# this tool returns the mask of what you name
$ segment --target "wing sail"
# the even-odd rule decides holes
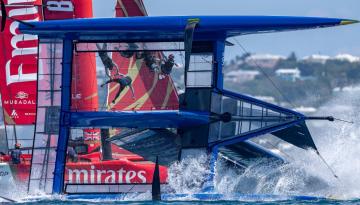
[[[130,77],[132,80],[132,85],[135,91],[135,98],[132,97],[130,89],[125,88],[119,97],[112,103],[115,98],[119,88],[119,84],[113,83],[109,84],[107,102],[108,109],[115,110],[174,110],[178,109],[178,97],[173,80],[169,77],[160,80],[157,72],[152,72],[146,64],[144,58],[138,58],[135,56],[128,58],[122,56],[120,52],[112,52],[112,59],[119,68],[119,72]],[[145,8],[143,4],[142,0],[118,0],[116,7],[116,17],[139,16],[143,16],[147,15]],[[163,58],[163,54],[159,52],[153,54],[160,60]],[[116,73],[112,73],[113,77]]]

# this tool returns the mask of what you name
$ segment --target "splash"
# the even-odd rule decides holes
[[[178,193],[190,194],[194,193],[198,193],[200,192],[207,177],[210,173],[209,169],[207,165],[209,160],[208,156],[204,154],[199,154],[197,157],[187,158],[181,161],[182,162],[177,162],[171,165],[168,170],[168,183],[170,188],[173,192]]]
[[[330,171],[313,151],[306,151],[293,147],[281,151],[286,153],[289,163],[280,165],[262,161],[254,161],[249,167],[242,171],[238,171],[229,169],[220,161],[217,175],[221,176],[217,181],[217,188],[220,192],[223,190],[229,189],[234,192],[238,191],[242,193],[265,194],[294,195],[300,195],[323,196],[341,199],[347,199],[360,198],[360,178],[359,174],[360,166],[360,128],[357,124],[360,122],[360,116],[356,114],[360,111],[360,91],[347,91],[339,94],[326,104],[320,108],[316,115],[333,115],[339,118],[354,120],[356,124],[348,124],[340,122],[329,123],[325,122],[308,123],[316,144],[320,152],[325,159],[336,172],[338,179],[335,178]]]
[[[338,94],[333,99],[322,107],[316,115],[332,115],[340,118],[354,120],[356,123],[352,125],[340,122],[322,122],[308,123],[316,144],[320,152],[327,162],[335,171],[338,178],[337,180],[331,172],[314,152],[310,150],[306,151],[295,147],[283,146],[280,143],[279,149],[286,154],[289,163],[281,164],[262,159],[251,162],[249,167],[242,169],[230,166],[222,160],[218,160],[217,165],[215,183],[215,188],[217,192],[225,194],[237,193],[252,194],[299,195],[303,195],[329,197],[339,199],[353,199],[360,198],[360,178],[359,174],[360,168],[360,127],[357,126],[357,122],[360,122],[360,116],[356,114],[360,112],[360,91],[349,91]],[[187,159],[179,163],[172,165],[169,170],[169,185],[174,189],[176,193],[196,193],[200,191],[206,176],[210,173],[208,169],[204,164],[208,157],[203,155],[196,158]]]

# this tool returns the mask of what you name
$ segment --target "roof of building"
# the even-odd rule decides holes
[[[277,74],[299,74],[300,72],[301,71],[297,68],[282,68],[275,71]]]
[[[248,75],[259,75],[260,73],[259,71],[253,70],[233,70],[235,71],[231,71],[225,74],[227,76],[235,76],[247,74]]]
[[[275,60],[286,59],[286,57],[284,56],[279,55],[267,54],[255,54],[250,56],[245,60]]]

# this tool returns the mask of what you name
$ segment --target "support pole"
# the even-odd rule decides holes
[[[101,129],[101,139],[102,153],[102,157],[103,161],[110,160],[112,160],[112,156],[111,141],[108,140],[110,136],[110,132],[109,129]]]
[[[67,125],[69,118],[68,114],[71,108],[71,74],[73,50],[73,43],[71,39],[64,39],[63,46],[62,72],[61,102],[60,125],[56,156],[53,184],[53,194],[59,194],[63,193],[64,185],[64,171],[65,167],[66,159],[67,146],[70,133],[70,129]]]
[[[209,166],[210,172],[206,180],[206,181],[203,186],[202,191],[203,192],[213,192],[215,188],[215,178],[216,168],[216,164],[218,157],[218,146],[217,148],[216,146],[212,148],[210,158]]]

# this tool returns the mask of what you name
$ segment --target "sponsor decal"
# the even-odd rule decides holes
[[[82,97],[81,93],[77,94],[72,94],[72,99],[74,100],[78,100],[82,99]]]
[[[4,177],[10,174],[8,173],[10,172],[5,171],[0,171],[0,177]]]
[[[84,140],[87,141],[96,141],[100,140],[100,132],[98,131],[85,131],[84,129]]]
[[[36,100],[4,100],[3,104],[6,105],[34,105],[36,104],[35,101]]]
[[[83,184],[92,183],[146,183],[146,172],[143,170],[136,171],[134,170],[125,170],[124,168],[116,169],[96,169],[94,165],[90,165],[90,169],[73,169],[67,168],[67,174],[66,178],[68,183],[85,183]]]
[[[27,99],[29,96],[29,94],[23,91],[19,91],[16,95],[15,98],[20,99]]]
[[[47,20],[66,19],[70,19],[74,17],[74,5],[71,0],[43,0],[43,4],[47,5],[44,8],[44,18]]]
[[[19,116],[16,111],[17,110],[12,110],[11,116],[9,116],[13,119],[15,119],[19,118]]]
[[[2,54],[3,58],[0,58],[0,65],[3,66],[0,70],[0,91],[2,96],[4,113],[7,113],[11,116],[5,116],[5,118],[11,118],[14,120],[5,120],[5,124],[17,124],[22,125],[33,124],[35,121],[35,114],[29,114],[32,113],[36,113],[36,98],[37,60],[38,40],[37,36],[19,33],[19,22],[14,21],[11,19],[7,19],[7,21],[4,32],[0,34],[3,43],[2,45]],[[38,21],[42,19],[41,12],[40,13],[41,7],[35,6],[31,7],[27,6],[10,6],[6,8],[9,16],[16,19],[20,19],[24,21]],[[20,4],[21,5],[41,5],[41,0],[5,0],[5,4],[14,5]],[[14,95],[11,93],[17,93]],[[24,113],[29,113],[28,115]]]

